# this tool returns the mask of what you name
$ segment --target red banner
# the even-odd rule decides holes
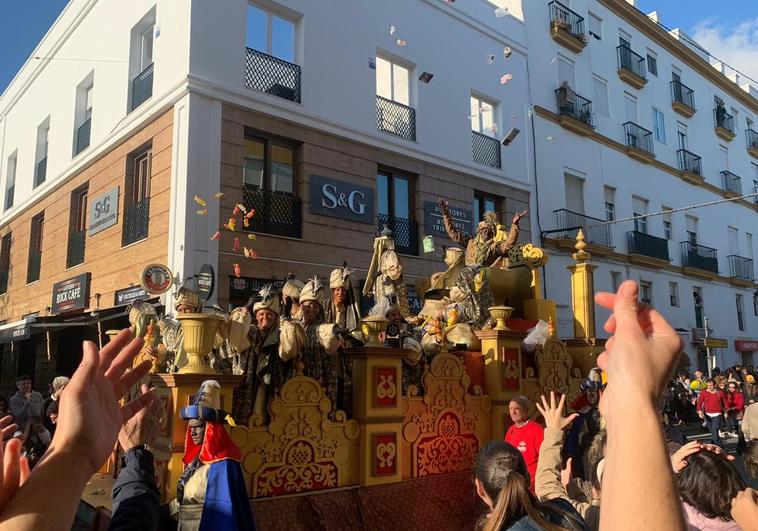
[[[742,352],[751,352],[758,351],[758,341],[735,340],[735,350]]]

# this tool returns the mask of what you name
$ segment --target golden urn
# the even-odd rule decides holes
[[[223,317],[218,315],[201,313],[176,314],[176,319],[180,322],[183,335],[183,347],[188,356],[188,363],[177,372],[184,374],[212,374],[217,373],[208,364],[205,358],[212,350],[217,331],[221,324],[225,321]]]
[[[505,306],[491,306],[488,310],[492,318],[496,319],[496,325],[494,330],[509,330],[506,324],[506,320],[510,317],[514,309],[513,307]]]
[[[370,316],[361,320],[361,329],[366,341],[365,347],[383,347],[384,345],[382,341],[380,341],[379,336],[381,333],[385,332],[388,322],[385,318],[376,316]]]

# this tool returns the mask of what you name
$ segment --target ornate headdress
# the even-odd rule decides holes
[[[345,288],[350,289],[354,270],[348,269],[346,265],[345,265],[333,270],[330,275],[330,289],[339,288]]]
[[[281,312],[281,306],[278,294],[272,291],[272,285],[269,284],[263,287],[259,292],[260,301],[256,302],[253,307],[253,314],[261,310],[269,310],[279,315]]]
[[[200,295],[196,292],[186,287],[181,287],[176,294],[174,304],[174,309],[176,309],[182,305],[193,307],[197,313],[202,306]]]
[[[282,295],[288,297],[299,300],[301,292],[304,287],[304,283],[300,280],[296,279],[294,275],[289,274],[284,285],[282,289]]]
[[[329,297],[325,291],[325,287],[321,279],[315,276],[306,282],[300,294],[300,302],[301,304],[308,301],[315,301],[324,306]]]
[[[369,317],[375,317],[386,318],[387,314],[391,312],[396,307],[392,303],[389,298],[385,297],[380,297],[376,302],[374,306],[369,310]]]

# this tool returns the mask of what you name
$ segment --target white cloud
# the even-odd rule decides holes
[[[692,35],[695,40],[712,55],[745,74],[758,82],[758,18],[745,21],[733,28],[729,28],[718,24],[711,18],[700,22],[693,28]]]

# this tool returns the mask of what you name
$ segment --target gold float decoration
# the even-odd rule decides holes
[[[221,315],[201,313],[187,313],[176,315],[176,319],[180,322],[183,335],[183,347],[188,355],[188,363],[177,372],[183,374],[216,374],[217,372],[210,367],[205,358],[213,349],[216,333],[224,319]]]

